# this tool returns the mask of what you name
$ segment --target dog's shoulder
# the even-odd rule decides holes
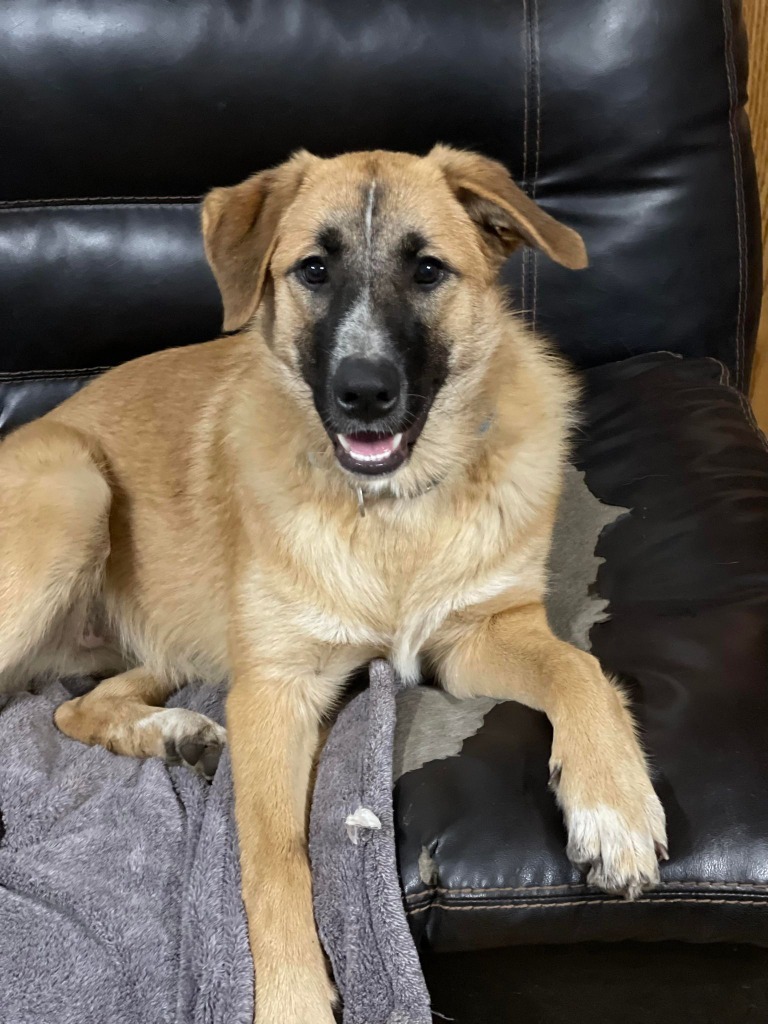
[[[115,366],[89,383],[50,414],[52,420],[94,419],[94,426],[99,429],[98,417],[108,411],[112,420],[116,412],[129,416],[134,409],[137,415],[160,414],[161,418],[181,406],[188,407],[192,402],[198,405],[203,397],[225,382],[234,380],[247,358],[248,347],[239,339],[225,337],[209,342],[161,350]]]

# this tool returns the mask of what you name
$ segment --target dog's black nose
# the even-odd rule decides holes
[[[394,408],[398,402],[400,389],[400,376],[396,366],[392,362],[385,360],[375,360],[352,356],[342,359],[333,376],[332,385],[334,399],[338,409],[348,416],[369,423],[384,416]]]

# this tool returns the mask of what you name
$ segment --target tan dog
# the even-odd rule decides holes
[[[210,776],[225,738],[220,728],[194,712],[161,708],[173,688],[188,678],[232,679],[227,708],[245,901],[256,971],[258,1024],[330,1024],[332,992],[314,929],[304,834],[310,771],[321,721],[335,705],[351,672],[374,656],[387,655],[410,678],[428,665],[452,694],[514,699],[546,712],[554,727],[550,777],[569,830],[568,853],[596,886],[632,897],[658,879],[657,856],[666,856],[665,825],[625,703],[591,657],[552,637],[542,605],[547,556],[575,390],[566,372],[507,308],[496,276],[503,258],[521,243],[537,247],[567,267],[580,268],[587,262],[580,237],[548,216],[518,189],[500,164],[438,145],[426,158],[387,152],[358,153],[324,161],[301,151],[284,165],[208,195],[202,211],[206,250],[224,299],[224,329],[238,333],[207,344],[155,354],[110,371],[44,418],[17,431],[0,447],[0,678],[5,689],[45,670],[113,673],[92,692],[58,708],[56,723],[69,736],[125,754],[183,759]]]

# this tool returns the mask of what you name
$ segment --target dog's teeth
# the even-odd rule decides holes
[[[375,463],[387,459],[397,451],[402,441],[404,435],[401,433],[387,437],[383,436],[371,439],[362,438],[357,435],[337,435],[339,444],[351,458],[360,463]]]
[[[355,452],[350,453],[356,461],[363,462],[376,462],[381,460],[381,456],[377,454],[371,455],[366,455],[361,453]]]

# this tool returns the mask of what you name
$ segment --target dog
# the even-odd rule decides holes
[[[554,727],[549,776],[568,829],[567,855],[603,890],[632,898],[658,881],[658,859],[666,857],[665,822],[624,697],[592,657],[553,637],[544,612],[545,567],[578,388],[571,374],[509,307],[497,273],[510,252],[526,244],[574,271],[588,262],[580,235],[550,217],[516,186],[502,164],[439,144],[426,157],[377,150],[322,159],[303,151],[233,187],[213,189],[201,206],[205,250],[222,296],[224,336],[208,343],[159,352],[112,369],[44,417],[15,431],[0,445],[0,686],[7,691],[42,673],[88,672],[106,677],[89,693],[60,705],[54,721],[68,737],[122,754],[182,761],[210,777],[226,738],[222,728],[195,712],[162,707],[169,694],[186,679],[230,680],[227,711],[244,899],[255,968],[257,1024],[332,1024],[334,995],[314,926],[305,838],[310,776],[321,724],[339,700],[349,675],[374,657],[387,656],[409,680],[428,669],[451,694],[516,700],[546,713]]]

